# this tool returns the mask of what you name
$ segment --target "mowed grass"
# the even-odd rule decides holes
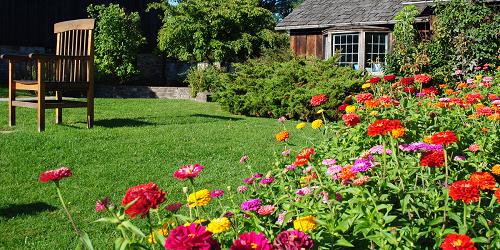
[[[95,128],[86,129],[85,109],[65,109],[63,115],[63,125],[54,125],[54,111],[47,111],[46,133],[36,133],[36,112],[32,109],[18,108],[17,126],[12,129],[7,127],[7,106],[5,102],[0,103],[0,249],[68,249],[75,248],[77,241],[58,201],[53,183],[40,183],[37,179],[40,172],[63,165],[69,166],[75,175],[60,182],[70,210],[83,230],[89,234],[97,249],[111,249],[115,233],[111,225],[92,223],[102,215],[94,212],[95,200],[109,195],[115,203],[120,202],[128,187],[153,181],[167,192],[168,202],[183,201],[182,187],[188,184],[174,179],[171,175],[177,168],[186,164],[197,163],[206,166],[197,182],[200,188],[225,188],[229,185],[235,189],[250,172],[239,164],[241,155],[249,155],[251,164],[259,171],[266,171],[270,166],[274,154],[282,151],[283,145],[275,142],[274,134],[283,128],[274,119],[252,118],[232,115],[224,111],[215,103],[199,103],[191,101],[148,99],[97,99]],[[286,122],[290,128],[296,122]],[[297,136],[291,142],[304,139]]]

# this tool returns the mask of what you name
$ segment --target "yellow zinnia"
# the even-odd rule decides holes
[[[205,189],[192,193],[189,195],[187,200],[189,204],[189,208],[190,206],[192,208],[197,206],[201,207],[205,206],[210,202],[212,198],[211,197],[210,192],[208,189]]]
[[[166,224],[160,228],[155,231],[159,232],[157,233],[162,235],[164,236],[167,236],[169,231],[168,230],[168,224]],[[148,235],[148,243],[152,244],[156,244],[157,242],[153,232]]]
[[[321,114],[326,111],[323,109],[321,109],[316,112],[317,114]]]
[[[345,108],[346,113],[354,113],[356,110],[356,106],[350,105]]]
[[[425,136],[423,140],[425,143],[432,144],[432,137],[430,136]]]
[[[481,75],[477,75],[476,78],[478,80],[480,80],[484,77]]]
[[[403,137],[405,134],[405,129],[403,128],[397,128],[399,129],[395,129],[391,131],[392,135],[393,138],[397,139]]]
[[[318,120],[313,121],[311,125],[313,129],[318,129],[322,127],[323,125],[323,121],[320,119],[316,119]]]
[[[296,129],[301,129],[305,128],[306,124],[307,123],[301,122],[303,123],[300,123],[296,125]]]
[[[194,221],[191,223],[187,222],[183,225],[187,227],[191,225],[192,224],[202,225],[202,224],[208,220],[205,219],[199,219]]]
[[[367,89],[371,87],[371,84],[370,83],[366,83],[362,85],[362,89]]]
[[[304,232],[311,231],[315,229],[317,225],[315,216],[310,215],[308,216],[300,217],[298,218],[293,222],[294,226],[295,229]]]
[[[227,231],[230,229],[231,223],[228,218],[224,217],[220,218],[214,219],[207,225],[207,231],[209,231],[215,234],[216,234]]]
[[[378,115],[378,111],[372,111],[370,114],[370,116],[377,116]]]

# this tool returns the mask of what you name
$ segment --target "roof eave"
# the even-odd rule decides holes
[[[326,24],[310,25],[280,26],[275,27],[275,30],[280,31],[290,30],[311,29],[323,29],[336,27],[341,26],[351,26],[362,25],[366,26],[375,25],[391,25],[396,23],[396,21],[394,20],[390,20],[388,21],[380,21],[362,22],[344,23]],[[427,22],[431,19],[427,16],[424,17],[417,17],[415,21],[416,22],[418,23]]]

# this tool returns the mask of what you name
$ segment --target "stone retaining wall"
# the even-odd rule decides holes
[[[102,98],[150,98],[173,99],[183,99],[194,100],[204,102],[209,101],[209,93],[199,93],[196,98],[191,98],[191,89],[188,87],[162,87],[140,86],[127,86],[105,85],[99,85],[99,84],[95,86],[95,96]]]

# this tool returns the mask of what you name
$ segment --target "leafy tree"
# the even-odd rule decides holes
[[[124,9],[117,4],[111,4],[107,5],[92,5],[88,6],[87,11],[91,17],[96,19],[95,54],[95,62],[99,73],[119,77],[121,82],[139,73],[136,64],[136,57],[141,45],[145,44],[146,40],[142,35],[140,29],[140,15],[136,12],[126,14]]]
[[[269,10],[273,13],[274,13],[278,20],[282,19],[288,15],[292,12],[294,8],[301,4],[304,0],[261,0],[260,3],[261,6]]]
[[[164,14],[163,19],[163,25],[159,32],[158,39],[158,48],[169,57],[174,57],[188,61],[222,62],[222,63],[243,61],[254,56],[258,56],[264,48],[284,46],[287,41],[286,36],[282,34],[278,35],[273,29],[275,24],[272,13],[268,10],[258,6],[258,0],[183,0],[173,4],[166,1],[149,6],[153,8],[161,8]]]

